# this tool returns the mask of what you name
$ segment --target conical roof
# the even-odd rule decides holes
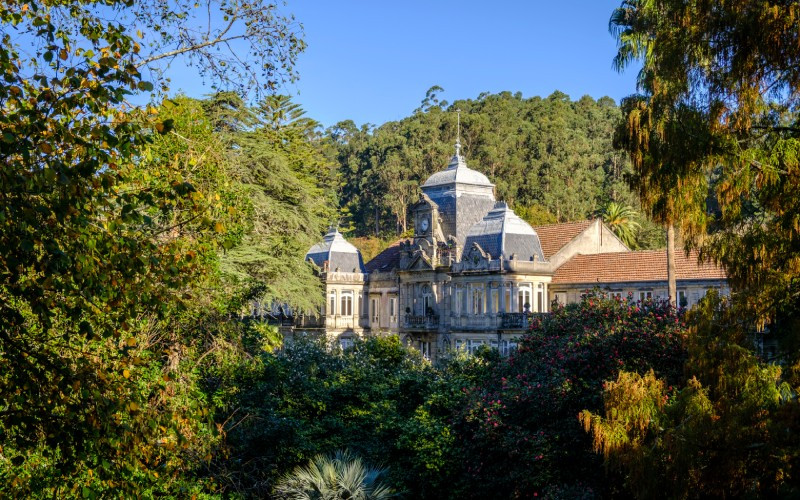
[[[306,261],[310,259],[319,267],[324,269],[327,261],[327,271],[354,272],[361,273],[365,272],[361,254],[355,246],[345,240],[342,234],[335,227],[331,227],[328,233],[324,236],[323,240],[310,248],[305,257]]]
[[[515,259],[529,261],[533,260],[544,261],[545,259],[539,238],[535,230],[511,210],[506,203],[501,201],[496,203],[483,219],[471,227],[465,240],[464,251],[472,247],[473,243],[477,243],[483,250],[491,255],[493,259],[497,259],[502,255],[504,259],[510,259],[513,255]]]

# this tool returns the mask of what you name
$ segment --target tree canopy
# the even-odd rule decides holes
[[[633,184],[641,196],[643,207],[653,216],[682,228],[686,246],[700,248],[701,255],[725,266],[733,292],[728,299],[712,293],[690,314],[689,356],[685,369],[687,379],[673,396],[665,394],[664,384],[653,376],[623,374],[606,390],[605,415],[584,414],[584,422],[610,463],[623,469],[633,492],[641,496],[797,496],[797,412],[799,341],[797,337],[800,227],[797,223],[799,172],[797,112],[800,78],[797,67],[798,5],[794,2],[743,1],[731,2],[624,0],[611,17],[611,30],[619,40],[618,66],[640,59],[639,93],[622,103],[623,117],[614,140],[630,154],[634,171]]]
[[[293,78],[293,63],[302,45],[290,20],[279,15],[274,5],[262,3],[209,2],[203,5],[184,2],[4,2],[0,7],[0,65],[5,83],[0,88],[0,197],[0,367],[0,430],[4,455],[0,470],[4,495],[92,496],[106,490],[188,491],[201,487],[177,481],[174,472],[192,467],[186,459],[195,454],[202,456],[214,437],[188,358],[202,359],[195,329],[216,313],[224,317],[242,306],[235,293],[226,304],[218,303],[216,270],[219,252],[242,240],[232,228],[243,227],[239,191],[229,183],[225,153],[203,129],[210,123],[187,105],[179,112],[153,105],[136,108],[129,103],[131,97],[168,89],[158,64],[181,55],[189,56],[221,86],[239,77],[269,89],[285,78]],[[215,49],[234,38],[253,50],[252,56],[229,59]],[[196,21],[209,15],[206,35],[198,36]],[[196,313],[191,328],[183,314]],[[212,25],[224,18],[221,29]]]

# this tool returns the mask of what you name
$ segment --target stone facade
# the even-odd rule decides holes
[[[329,340],[347,348],[354,338],[369,335],[396,335],[431,360],[453,348],[473,351],[483,345],[497,348],[504,354],[516,346],[516,339],[524,332],[532,315],[548,313],[553,303],[576,302],[587,289],[598,288],[636,300],[666,296],[666,257],[664,251],[632,252],[599,219],[532,228],[504,203],[495,201],[493,186],[483,174],[469,168],[457,150],[446,169],[431,176],[421,187],[422,196],[412,209],[415,232],[413,238],[397,242],[364,265],[357,250],[334,228],[308,252],[307,259],[317,267],[325,288],[326,300],[319,316],[299,316],[283,328],[287,337],[299,333],[324,333]],[[698,263],[697,255],[677,255],[679,302],[691,306],[711,287],[727,291],[724,272],[709,264]]]

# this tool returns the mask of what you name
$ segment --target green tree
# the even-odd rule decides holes
[[[285,96],[271,96],[254,107],[247,106],[236,94],[221,93],[202,103],[214,130],[214,139],[224,145],[231,180],[243,191],[245,222],[240,244],[230,247],[221,260],[221,268],[224,274],[239,286],[249,288],[253,297],[267,303],[278,300],[304,311],[315,311],[323,299],[319,280],[303,259],[306,251],[319,240],[333,218],[334,193],[329,187],[332,183],[331,164],[324,154],[316,132],[319,123],[304,116],[303,109]]]
[[[182,308],[193,286],[205,280],[219,238],[212,218],[216,209],[208,200],[218,186],[189,182],[201,180],[162,156],[146,157],[155,138],[175,125],[159,117],[156,109],[133,110],[126,101],[132,94],[146,95],[166,82],[158,77],[158,65],[166,56],[191,55],[218,82],[221,60],[212,49],[236,31],[243,43],[270,39],[274,46],[253,47],[261,68],[251,71],[267,88],[292,75],[291,66],[302,43],[273,7],[220,2],[207,7],[229,17],[221,31],[209,25],[209,39],[197,44],[187,20],[195,7],[183,2],[107,2],[7,2],[0,5],[0,65],[5,83],[0,89],[0,191],[4,200],[0,204],[0,383],[3,493],[10,496],[94,494],[104,489],[144,491],[150,485],[166,492],[175,485],[173,473],[186,469],[184,450],[199,451],[186,443],[205,433],[197,392],[168,379],[173,357],[161,350],[163,319]],[[229,76],[248,68],[245,57],[224,72]],[[169,45],[180,47],[172,54],[160,54],[157,49]],[[155,82],[144,79],[144,70],[154,70]],[[134,25],[142,25],[141,34],[132,31]]]
[[[215,419],[225,429],[225,441],[209,468],[212,476],[226,493],[253,496],[265,496],[270,494],[282,476],[316,456],[346,448],[363,457],[366,462],[393,464],[385,479],[397,490],[406,490],[408,483],[402,470],[394,465],[406,463],[407,453],[398,449],[397,441],[406,423],[425,399],[435,372],[418,354],[408,351],[395,336],[357,341],[350,350],[331,350],[325,341],[297,338],[278,352],[264,351],[258,343],[246,343],[248,355],[239,357],[224,371],[216,371],[219,379],[210,394],[221,405]]]
[[[692,325],[688,339],[689,358],[685,371],[692,376],[678,392],[651,372],[643,376],[621,372],[617,381],[606,386],[604,394],[604,416],[585,411],[580,415],[586,429],[593,435],[595,449],[603,454],[611,465],[625,471],[629,488],[640,498],[663,496],[671,498],[737,496],[796,496],[800,488],[796,476],[800,460],[800,441],[796,416],[798,410],[793,388],[783,380],[781,367],[760,362],[751,350],[750,331],[741,319],[753,313],[736,308],[728,308],[713,291],[690,315]]]
[[[514,208],[515,213],[521,217],[524,220],[533,226],[553,224],[558,222],[557,218],[540,204],[534,203],[533,205],[525,206],[518,206]]]
[[[298,467],[279,482],[275,489],[276,498],[289,499],[313,499],[336,500],[356,499],[363,500],[383,500],[395,496],[393,490],[380,482],[381,476],[385,474],[386,469],[367,467],[360,458],[346,450],[337,452],[332,456],[317,455],[306,466]]]
[[[611,25],[621,44],[616,62],[623,65],[637,58],[644,64],[639,79],[642,93],[623,102],[624,119],[618,138],[633,160],[644,205],[671,217],[689,246],[699,247],[702,255],[724,265],[733,289],[730,301],[719,301],[714,295],[690,317],[693,332],[686,372],[689,380],[670,405],[636,416],[639,407],[657,408],[650,403],[659,391],[645,391],[640,404],[628,405],[611,397],[603,421],[595,417],[590,427],[612,462],[622,463],[633,489],[644,496],[660,487],[674,495],[797,495],[797,429],[790,415],[796,415],[797,371],[798,279],[795,217],[798,209],[798,135],[796,109],[800,76],[794,44],[798,43],[797,6],[787,2],[750,1],[722,3],[659,1],[625,1],[612,15]],[[770,337],[778,339],[782,369],[759,356],[761,333],[766,323]],[[641,380],[620,380],[619,391],[634,394]],[[653,466],[646,475],[640,473],[646,465]],[[632,430],[623,422],[637,422]]]

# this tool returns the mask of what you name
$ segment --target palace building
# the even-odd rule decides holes
[[[598,288],[612,294],[643,301],[667,297],[667,260],[665,251],[631,251],[600,219],[533,227],[516,215],[505,202],[495,200],[494,187],[487,177],[467,166],[456,143],[456,153],[445,169],[432,175],[421,185],[421,199],[411,207],[415,230],[413,238],[395,243],[365,264],[358,250],[334,228],[309,250],[305,258],[315,266],[325,287],[326,300],[320,315],[300,315],[282,327],[287,338],[299,333],[320,334],[346,348],[355,338],[370,335],[396,335],[431,360],[451,349],[473,351],[483,345],[498,348],[504,355],[516,346],[516,339],[526,330],[530,316],[548,312],[553,304],[577,302],[586,290]],[[699,262],[697,254],[676,254],[679,305],[692,306],[712,287],[727,293],[725,272],[713,265]]]

